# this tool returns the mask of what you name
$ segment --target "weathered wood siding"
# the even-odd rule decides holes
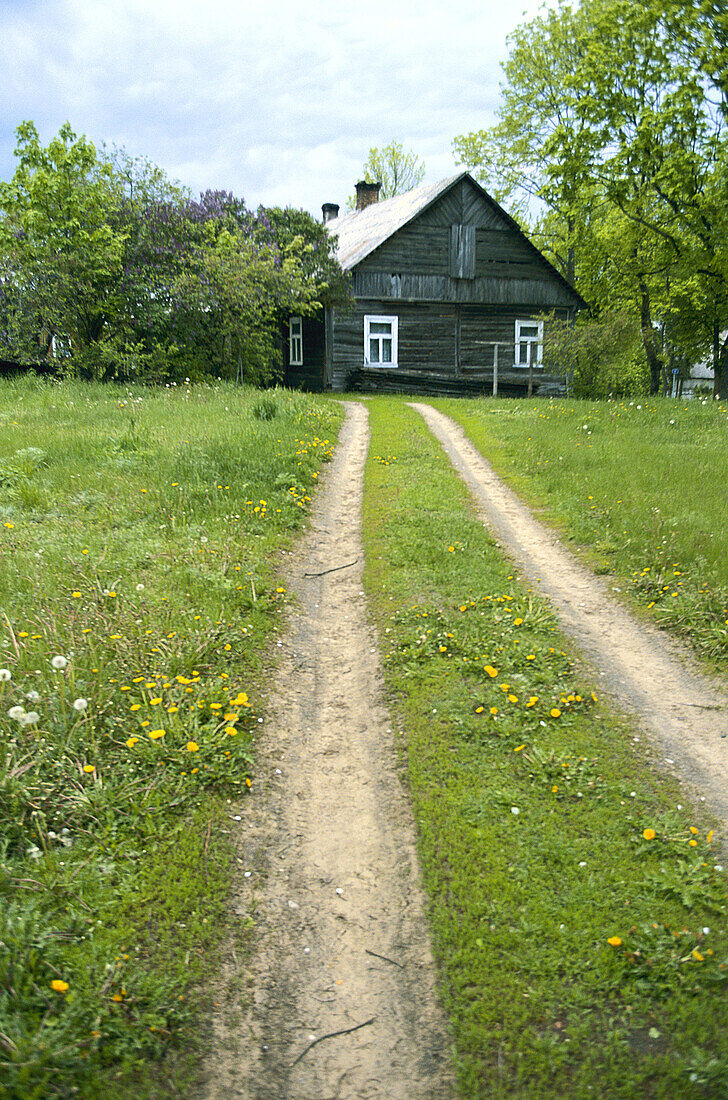
[[[357,266],[353,274],[354,297],[390,297],[404,300],[469,302],[515,305],[526,302],[542,310],[573,305],[573,295],[539,254],[483,195],[464,179],[413,221],[397,232]]]
[[[283,349],[285,385],[293,389],[301,389],[310,392],[321,392],[324,388],[324,371],[326,351],[325,332],[323,318],[304,317],[302,325],[303,331],[303,364],[295,366],[290,364],[289,332],[287,324],[284,330]]]
[[[424,379],[432,373],[454,380],[465,379],[469,371],[493,371],[493,342],[497,341],[503,344],[499,351],[499,369],[502,373],[514,367],[515,322],[536,313],[536,309],[469,305],[461,306],[446,302],[406,302],[383,299],[358,300],[354,312],[335,312],[333,320],[332,389],[343,391],[351,388],[364,365],[364,318],[366,314],[398,316],[398,367],[403,379],[415,375]],[[527,369],[516,368],[514,378],[527,381]],[[371,367],[366,373],[374,378],[381,368]]]
[[[332,313],[327,384],[339,392],[353,387],[393,389],[424,392],[480,392],[492,386],[494,342],[499,342],[499,387],[502,392],[523,392],[528,383],[528,368],[515,366],[515,323],[553,310],[562,317],[571,316],[580,299],[499,208],[465,176],[352,268],[353,311]],[[396,368],[365,366],[364,317],[368,314],[398,317],[398,360]],[[536,368],[535,389],[560,383]]]

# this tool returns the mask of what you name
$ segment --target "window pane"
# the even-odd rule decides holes
[[[392,362],[392,340],[388,338],[384,338],[382,341],[382,362]]]
[[[370,339],[370,354],[369,356],[370,362],[375,363],[380,361],[379,356],[379,341],[376,339]]]
[[[519,344],[518,359],[519,364],[527,364],[528,360],[528,345],[525,341]]]
[[[538,338],[539,332],[538,325],[522,325],[520,327],[520,336],[523,338]]]
[[[385,323],[381,322],[377,322],[375,323],[370,323],[370,333],[391,335],[391,331],[392,327],[390,322]]]

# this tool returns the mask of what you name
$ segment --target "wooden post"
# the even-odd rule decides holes
[[[493,386],[492,391],[493,397],[498,397],[498,343],[494,343],[493,362]]]

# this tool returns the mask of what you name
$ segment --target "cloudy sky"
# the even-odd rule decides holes
[[[0,178],[9,179],[14,169],[14,130],[20,121],[32,119],[46,143],[66,120],[97,143],[119,144],[135,155],[145,155],[195,192],[209,188],[229,189],[255,207],[259,202],[304,207],[319,216],[322,201],[346,202],[371,148],[397,139],[423,159],[431,182],[456,171],[450,145],[454,136],[492,123],[508,31],[538,10],[540,0],[305,0],[0,0]]]

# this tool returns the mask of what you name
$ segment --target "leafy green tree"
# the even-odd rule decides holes
[[[67,122],[45,149],[32,122],[18,126],[16,155],[19,163],[11,182],[0,182],[0,246],[3,256],[3,286],[8,340],[22,362],[38,362],[56,341],[70,352],[81,351],[96,342],[104,340],[117,321],[122,304],[119,292],[126,236],[124,230],[113,225],[116,202],[110,165],[100,162],[93,145],[83,137],[78,138]]]
[[[662,386],[668,359],[695,354],[697,333],[713,350],[717,393],[728,393],[728,352],[717,339],[728,312],[728,226],[725,59],[728,30],[724,6],[713,0],[584,0],[576,10],[564,4],[519,28],[512,37],[499,122],[489,130],[455,139],[456,155],[485,174],[502,178],[502,192],[539,200],[546,208],[536,225],[548,252],[588,299],[597,316],[626,304],[639,325],[654,393]],[[699,310],[707,323],[695,324]]]
[[[367,182],[381,184],[380,198],[384,200],[404,193],[416,187],[423,181],[426,169],[424,164],[414,152],[405,150],[402,144],[393,140],[387,146],[370,148],[368,156],[363,168],[363,179]],[[354,201],[350,199],[350,205],[354,205]]]

